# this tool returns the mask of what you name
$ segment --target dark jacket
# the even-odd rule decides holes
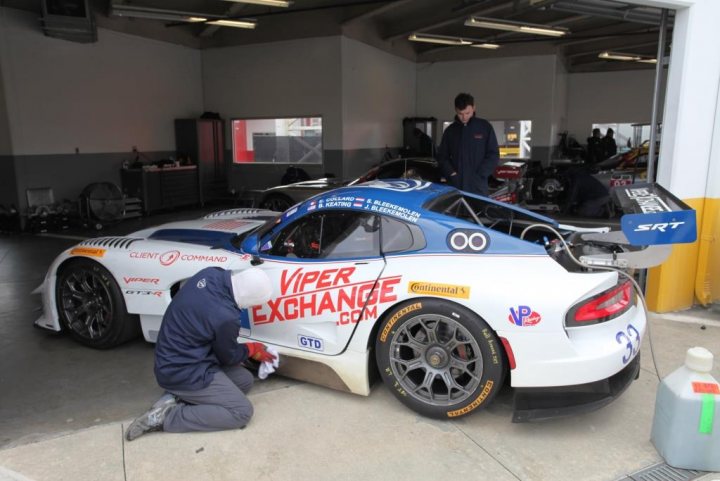
[[[247,359],[248,351],[244,344],[238,344],[237,340],[240,324],[240,310],[234,300],[230,272],[219,267],[207,267],[188,280],[172,300],[164,316],[155,348],[155,374],[158,384],[165,389],[176,390],[198,390],[209,385],[221,365],[231,365],[239,363]]]
[[[456,187],[469,192],[484,195],[488,195],[488,178],[494,171],[499,161],[499,149],[494,129],[488,121],[473,116],[465,126],[456,117],[455,121],[446,129],[443,135],[438,155],[439,166],[448,182]],[[457,175],[451,176],[454,171]]]

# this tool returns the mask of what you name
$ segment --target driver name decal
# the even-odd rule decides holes
[[[378,305],[397,301],[396,287],[401,282],[401,275],[353,282],[352,277],[356,270],[355,266],[320,270],[307,270],[302,268],[282,271],[280,281],[280,296],[263,305],[252,307],[253,324],[258,325],[295,320],[302,318],[337,314],[336,325],[346,325],[377,317],[378,313]]]
[[[371,212],[390,215],[410,222],[416,223],[421,216],[420,212],[389,202],[364,197],[352,196],[336,196],[309,202],[307,210],[310,211],[315,209],[332,208],[349,208],[360,209]]]

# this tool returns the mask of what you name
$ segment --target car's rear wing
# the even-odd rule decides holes
[[[590,265],[600,265],[627,268],[647,268],[661,264],[670,254],[672,244],[694,242],[697,238],[696,215],[695,211],[660,185],[654,184],[638,184],[615,187],[612,192],[614,202],[625,212],[621,219],[621,231],[612,231],[605,233],[592,233],[582,234],[581,238],[586,241],[617,244],[625,247],[626,251],[619,253],[582,256],[579,260]]]

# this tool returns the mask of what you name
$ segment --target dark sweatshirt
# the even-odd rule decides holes
[[[176,390],[198,390],[209,385],[221,365],[234,365],[247,359],[248,351],[244,344],[239,344],[237,340],[240,324],[240,310],[234,300],[230,272],[219,267],[207,267],[188,280],[176,295],[165,312],[155,348],[155,373],[158,384],[165,389]]]
[[[456,117],[454,122],[446,129],[443,135],[438,155],[439,166],[448,182],[459,189],[477,194],[488,195],[488,178],[494,171],[499,161],[499,149],[494,129],[488,121],[475,117],[471,117],[467,124],[463,125]],[[457,175],[451,176],[454,171]]]

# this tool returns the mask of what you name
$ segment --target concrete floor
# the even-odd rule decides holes
[[[510,423],[510,392],[504,391],[490,408],[456,421],[437,421],[419,417],[400,404],[382,384],[375,387],[369,398],[350,395],[278,377],[259,383],[251,395],[257,414],[246,430],[220,433],[174,435],[153,433],[129,444],[122,440],[122,429],[160,395],[152,374],[153,346],[139,340],[105,352],[82,347],[67,337],[32,328],[40,303],[30,292],[39,285],[52,258],[77,240],[27,235],[0,236],[0,480],[13,479],[239,479],[415,479],[582,480],[614,481],[662,460],[649,441],[657,379],[645,337],[641,376],[619,400],[596,412],[547,422],[521,425]],[[666,375],[682,364],[687,348],[702,344],[720,357],[720,312],[695,310],[684,313],[652,318],[652,336],[660,374]],[[133,221],[99,234],[120,234],[172,218],[197,216],[203,212],[189,212]],[[716,358],[714,376],[720,381],[720,359]],[[702,478],[720,480],[720,473]]]

